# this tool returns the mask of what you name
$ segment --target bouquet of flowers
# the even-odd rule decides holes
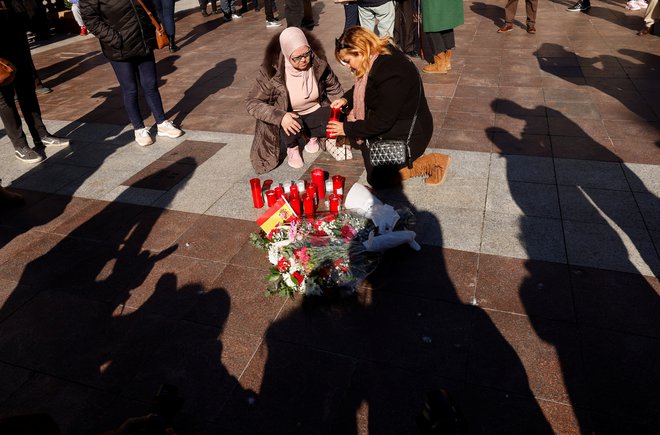
[[[267,252],[271,268],[267,277],[268,285],[267,294],[276,294],[293,298],[297,294],[320,295],[327,291],[338,292],[344,295],[353,293],[358,285],[376,268],[381,254],[386,249],[408,242],[414,249],[420,249],[414,240],[415,232],[406,229],[412,222],[412,214],[408,209],[396,211],[376,200],[370,199],[369,206],[321,216],[301,218],[297,217],[290,221],[281,223],[267,233],[263,231],[251,234],[251,241],[258,248]],[[346,203],[352,195],[350,191]]]

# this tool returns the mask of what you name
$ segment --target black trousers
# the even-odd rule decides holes
[[[431,50],[434,55],[451,49],[455,47],[455,40],[454,33],[453,29],[437,32],[427,32],[426,35],[430,45]]]
[[[395,0],[395,16],[394,39],[404,53],[408,53],[414,51],[416,46],[415,41],[417,23],[414,23],[413,16],[416,11],[417,4],[416,0]]]
[[[31,57],[27,40],[24,33],[19,33],[7,41],[3,41],[4,49],[2,55],[16,66],[17,73],[13,83],[9,86],[0,87],[0,118],[4,125],[6,133],[13,145],[17,149],[28,146],[27,138],[23,130],[21,121],[14,98],[16,92],[23,117],[35,144],[40,145],[40,138],[49,134],[42,120],[40,108],[36,94]]]
[[[287,27],[302,27],[302,23],[304,15],[304,0],[286,0],[285,5],[285,17],[287,21]]]
[[[302,129],[297,133],[293,135],[288,135],[280,128],[280,134],[281,154],[286,154],[286,148],[291,148],[305,144],[305,137],[326,137],[326,127],[331,114],[331,110],[329,106],[322,106],[314,112],[301,116],[296,120],[302,125]]]

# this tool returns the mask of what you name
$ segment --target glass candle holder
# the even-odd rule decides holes
[[[311,177],[312,175],[312,182],[316,187],[317,197],[319,200],[325,197],[325,174],[324,170],[320,168],[312,169]]]
[[[274,190],[270,190],[268,191],[267,191],[265,195],[266,195],[267,204],[269,207],[273,205],[276,201],[277,199],[276,194]]]
[[[339,195],[343,195],[343,193],[344,177],[340,175],[334,175],[332,178],[332,187],[333,193]]]
[[[264,204],[263,194],[261,188],[261,182],[259,178],[254,178],[250,180],[250,181],[253,204],[255,208],[263,208]]]

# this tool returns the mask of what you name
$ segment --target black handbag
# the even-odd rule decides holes
[[[416,122],[418,110],[421,103],[421,90],[422,85],[420,76],[420,88],[419,92],[418,105],[413,118],[409,133],[405,141],[403,140],[378,138],[374,140],[366,139],[365,143],[369,151],[369,157],[372,166],[393,165],[400,165],[406,163],[408,168],[412,168],[412,158],[409,146],[409,142]]]

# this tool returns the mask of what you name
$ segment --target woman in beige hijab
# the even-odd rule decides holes
[[[326,136],[325,128],[330,115],[330,98],[335,99],[343,94],[339,80],[328,65],[320,41],[296,27],[289,27],[272,39],[266,49],[265,57],[255,82],[246,99],[247,111],[257,119],[254,139],[251,152],[251,160],[256,173],[264,173],[276,168],[286,155],[289,166],[300,169],[304,164],[300,149],[302,145],[307,153],[315,153],[319,151],[318,138]]]

